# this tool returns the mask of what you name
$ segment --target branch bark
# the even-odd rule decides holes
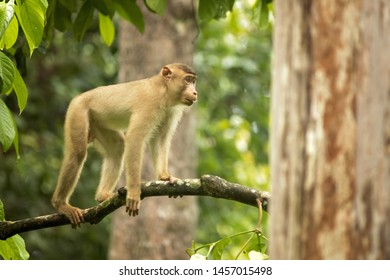
[[[173,184],[163,181],[155,181],[142,183],[141,189],[142,191],[142,199],[147,197],[158,196],[180,197],[185,196],[208,196],[237,201],[249,205],[257,207],[257,199],[261,200],[263,209],[267,211],[268,205],[271,197],[270,193],[253,189],[239,184],[229,182],[217,176],[205,175],[198,179],[193,179],[179,180]],[[57,213],[43,216],[34,217],[16,221],[8,221],[0,222],[0,240],[4,240],[16,234],[40,229],[70,224],[69,220],[62,214]],[[126,188],[120,188],[117,193],[111,198],[94,207],[83,210],[84,218],[85,222],[92,224],[97,224],[106,216],[125,204],[126,196]]]

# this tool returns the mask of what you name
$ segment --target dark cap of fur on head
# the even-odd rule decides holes
[[[171,65],[175,66],[180,69],[186,73],[191,74],[195,76],[196,76],[196,74],[194,70],[189,66],[185,64],[181,63],[174,63]]]

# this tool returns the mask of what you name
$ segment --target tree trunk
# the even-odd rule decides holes
[[[197,211],[195,199],[186,197],[174,199],[163,198],[150,198],[143,200],[139,216],[134,218],[127,216],[124,209],[119,209],[114,215],[109,253],[109,259],[187,259],[185,249],[190,246],[193,239],[197,221]],[[176,62],[183,62],[191,65],[194,51],[194,42],[196,35],[196,27],[194,11],[191,0],[169,2],[163,17],[153,14],[143,7],[143,12],[145,19],[145,33],[141,34],[126,22],[122,21],[120,25],[119,43],[120,47],[120,66],[119,81],[124,82],[144,78],[158,73],[165,64]],[[182,178],[195,178],[196,159],[195,126],[194,107],[184,115],[173,140],[170,156],[170,170],[174,176]],[[156,180],[152,162],[148,151],[144,161],[143,180]],[[139,2],[140,6],[144,6],[143,2]]]
[[[390,259],[390,158],[390,3],[386,1],[343,1],[309,0],[291,1],[275,0],[276,25],[274,31],[274,57],[273,66],[271,154],[272,190],[271,217],[271,242],[270,255],[274,259]]]

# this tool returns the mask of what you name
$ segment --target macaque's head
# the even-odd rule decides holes
[[[175,103],[183,104],[189,106],[191,106],[197,100],[196,81],[197,77],[195,71],[190,67],[184,64],[176,63],[175,64],[165,65],[161,71],[161,74],[166,82],[169,94],[174,98]]]

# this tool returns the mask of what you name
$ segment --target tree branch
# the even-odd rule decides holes
[[[142,195],[142,199],[146,197],[157,196],[181,197],[184,196],[208,196],[236,201],[253,206],[257,207],[256,199],[261,199],[263,210],[267,210],[268,205],[271,197],[270,193],[256,190],[239,184],[229,182],[217,176],[205,175],[198,179],[193,179],[179,180],[173,184],[163,181],[155,181],[143,183],[141,187]],[[0,240],[4,240],[16,234],[34,230],[70,224],[69,220],[62,214],[54,214],[36,217],[15,221],[8,221],[0,222]],[[121,187],[114,196],[94,207],[83,210],[84,218],[85,222],[92,224],[98,223],[107,215],[124,205],[126,200],[126,189]]]

